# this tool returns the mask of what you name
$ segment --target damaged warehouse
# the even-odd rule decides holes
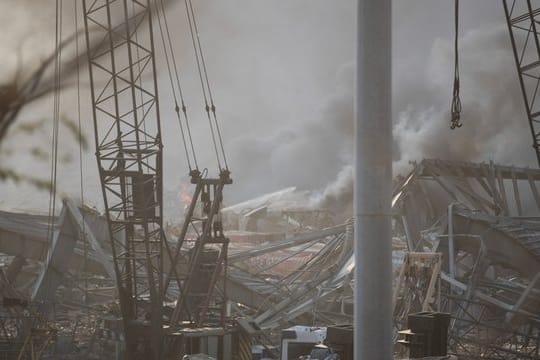
[[[240,14],[230,15],[229,5],[192,2],[83,0],[67,4],[57,0],[54,14],[54,52],[26,75],[21,64],[13,81],[0,89],[0,140],[7,152],[0,152],[0,180],[6,186],[0,199],[0,359],[307,360],[397,359],[540,359],[540,169],[509,164],[512,156],[465,143],[478,134],[484,118],[472,125],[471,136],[454,137],[439,145],[437,127],[422,128],[417,121],[434,122],[447,106],[439,112],[434,84],[433,96],[409,95],[431,110],[417,114],[407,98],[392,125],[392,14],[410,8],[387,0],[358,2],[356,68],[346,64],[337,76],[336,91],[321,110],[321,119],[312,118],[308,124],[290,119],[299,114],[275,111],[266,120],[262,132],[269,131],[269,137],[257,137],[250,121],[231,125],[228,119],[263,117],[287,96],[278,94],[269,107],[238,110],[253,100],[232,99],[258,61],[229,59],[222,50],[235,38],[235,23],[216,19],[229,16],[249,25],[271,19],[270,30],[290,17],[314,19],[328,12],[324,1],[310,3],[305,0],[281,9],[276,4],[254,5],[249,19]],[[503,1],[507,55],[502,58],[515,61],[535,150],[540,164],[535,103],[540,77],[540,43],[537,28],[540,5],[527,0]],[[451,108],[451,130],[469,126],[460,115],[458,37],[459,1],[455,1],[454,88]],[[42,134],[48,120],[18,120],[40,113],[38,100],[53,94],[52,139]],[[292,48],[314,37],[316,52],[302,48],[309,63],[320,54],[320,39],[312,35],[288,40],[292,27],[276,37]],[[494,97],[502,118],[515,111],[496,92],[490,100],[472,105],[480,112]],[[334,5],[351,40],[352,4]],[[29,145],[31,175],[19,175],[20,146]],[[21,209],[48,191],[48,211]],[[87,132],[95,139],[95,160],[86,164]],[[38,178],[42,159],[50,161],[50,179]],[[439,54],[435,42],[431,61],[445,63],[451,50]],[[66,155],[59,144],[67,132],[75,143]],[[297,92],[301,98],[309,80],[296,89],[277,84],[277,90]],[[259,41],[250,44],[255,48],[274,49],[272,42]],[[466,43],[488,38],[491,34],[465,36]],[[494,136],[498,148],[510,146],[507,138]],[[14,186],[30,186],[35,192],[9,191]],[[206,51],[203,38],[218,34]],[[344,40],[330,45],[354,49]],[[51,150],[43,151],[37,144],[44,139]],[[437,66],[431,66],[428,76],[436,78]],[[480,162],[486,153],[498,161]],[[218,108],[216,98],[231,103]],[[10,135],[26,136],[24,144]],[[178,22],[174,9],[186,16]],[[218,77],[210,77],[210,69],[218,69]],[[192,95],[191,87],[200,87],[200,94]],[[392,181],[392,166],[399,175]]]
[[[538,194],[540,171],[533,169],[437,160],[424,160],[415,166],[409,175],[395,181],[393,214],[394,220],[393,259],[394,275],[394,329],[397,353],[406,349],[397,343],[404,338],[400,332],[407,328],[407,314],[434,311],[452,313],[448,330],[448,352],[461,358],[534,359],[539,357],[539,306],[540,198]],[[298,208],[298,202],[305,194],[290,189],[224,209],[225,223],[231,243],[226,279],[219,283],[228,290],[228,316],[232,337],[241,337],[244,348],[237,350],[251,353],[252,345],[262,345],[268,353],[279,356],[281,330],[299,324],[326,327],[352,323],[353,307],[353,271],[352,222],[325,227],[325,221],[318,227],[304,225],[311,210]],[[56,280],[55,306],[67,316],[72,316],[71,326],[86,313],[91,315],[93,328],[85,341],[99,343],[122,339],[121,328],[111,322],[118,310],[111,287],[115,277],[109,271],[112,259],[103,231],[104,220],[86,209],[85,225],[75,220],[81,218],[81,210],[67,200],[64,204],[67,221],[59,222],[57,234],[67,231],[77,235],[84,226],[87,239],[91,239],[85,261],[81,261],[83,244],[81,239],[73,238],[74,246],[64,245],[64,277]],[[48,267],[59,266],[45,262],[39,267],[35,261],[55,257],[47,254],[57,248],[37,252],[24,250],[39,248],[23,244],[33,242],[46,243],[46,226],[41,233],[34,231],[44,219],[22,214],[2,213],[1,228],[2,239],[6,239],[0,250],[12,261],[3,267],[4,301],[9,300],[15,309],[32,308],[46,302],[34,294],[25,294],[21,291],[30,280],[37,289],[46,276]],[[264,232],[257,228],[247,231],[234,230],[233,224],[247,224],[253,216],[253,207],[272,209],[259,217],[261,226],[283,230],[281,234]],[[83,271],[90,286],[83,293],[74,279]],[[66,331],[60,320],[53,318],[46,323],[56,332]],[[228,331],[208,329],[205,336],[224,336]],[[17,350],[25,340],[6,338]],[[7,239],[16,238],[21,246],[14,248]],[[323,211],[313,208],[311,215],[317,219]],[[453,247],[455,264],[451,267],[449,250]],[[80,352],[91,344],[77,343]],[[79,269],[82,262],[87,264],[86,269]],[[65,293],[79,293],[68,298]],[[301,214],[297,220],[292,214]],[[81,341],[70,336],[71,341]]]

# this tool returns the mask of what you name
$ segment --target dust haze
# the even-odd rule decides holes
[[[355,3],[347,1],[301,0],[282,2],[231,0],[226,2],[195,2],[200,30],[234,184],[226,190],[225,201],[230,204],[289,186],[311,191],[311,205],[343,210],[350,209],[352,194],[354,63],[355,45]],[[463,128],[455,131],[449,130],[449,111],[451,96],[453,60],[451,6],[445,1],[408,0],[394,5],[394,30],[393,59],[394,173],[405,173],[410,167],[409,162],[428,157],[472,161],[492,160],[501,164],[534,165],[534,156],[503,16],[499,8],[482,11],[491,1],[477,1],[465,15],[460,42],[461,91]],[[17,65],[17,52],[23,43],[21,54],[24,67],[31,68],[52,49],[54,29],[54,2],[4,1],[0,2],[3,31],[0,44],[3,54],[1,80],[9,79]],[[179,3],[167,12],[180,62],[181,78],[192,123],[196,149],[201,167],[216,168],[210,141],[183,5]],[[180,210],[178,195],[188,173],[165,71],[159,70],[164,149],[165,209],[173,220]],[[28,142],[48,148],[49,127],[45,127],[40,133],[28,138],[15,132],[3,146],[0,161],[23,171],[48,174],[48,161],[41,162],[28,155]],[[4,209],[46,209],[48,195],[26,185],[3,183],[0,207]],[[83,158],[86,199],[90,204],[103,208],[93,151],[87,151]],[[69,174],[78,173],[78,160],[66,158],[59,168],[59,189],[64,193],[78,199],[79,179]],[[22,113],[20,121],[31,121],[52,116],[52,101],[33,106]],[[88,91],[86,87],[83,91],[83,130],[92,138]],[[74,89],[63,93],[63,114],[74,117]],[[62,138],[60,145],[67,154],[77,151],[76,144]],[[164,69],[161,49],[158,45],[158,69]],[[433,18],[426,20],[427,13],[437,13]],[[83,71],[82,80],[89,76]]]

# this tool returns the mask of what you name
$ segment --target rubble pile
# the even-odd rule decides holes
[[[450,312],[449,353],[464,358],[523,359],[540,357],[540,216],[540,170],[436,160],[425,160],[415,166],[411,173],[395,182],[393,205],[394,224],[393,259],[395,277],[393,305],[396,343],[410,313],[425,311]],[[57,241],[52,246],[47,240],[47,224],[50,219],[38,215],[0,213],[0,290],[3,301],[0,316],[0,354],[23,354],[60,359],[112,359],[122,351],[123,337],[105,221],[95,211],[78,207],[66,199],[61,215],[54,220]],[[231,242],[226,276],[219,281],[229,300],[226,318],[236,322],[247,344],[258,344],[274,350],[279,343],[280,330],[299,324],[326,326],[352,323],[353,305],[354,234],[352,219],[339,225],[331,211],[310,207],[307,194],[291,188],[223,209],[222,216]],[[174,243],[176,226],[169,226],[168,241]],[[62,264],[55,262],[57,254],[62,254]],[[396,344],[396,355],[405,350]]]

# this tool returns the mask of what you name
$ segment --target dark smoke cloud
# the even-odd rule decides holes
[[[235,164],[235,171],[246,181],[239,185],[243,191],[259,191],[263,189],[274,190],[293,185],[301,189],[315,189],[324,187],[331,181],[344,165],[350,163],[352,159],[353,134],[353,68],[351,63],[342,67],[336,78],[335,83],[331,88],[332,92],[319,107],[315,108],[311,117],[296,122],[270,135],[255,137],[251,135],[234,139],[229,148],[231,155],[231,163]]]
[[[200,27],[217,104],[234,185],[226,189],[225,201],[229,204],[246,200],[264,193],[295,185],[301,189],[322,189],[350,159],[352,103],[352,66],[342,65],[352,61],[354,54],[355,2],[337,2],[330,4],[324,0],[298,0],[284,3],[257,1],[232,0],[218,3],[196,2],[200,17]],[[199,88],[195,77],[190,41],[180,41],[185,88],[189,89],[188,100],[194,115],[194,136],[201,163],[213,169],[215,163],[209,142],[206,122],[195,114],[199,100],[196,96]],[[185,25],[179,22],[176,30],[186,32]],[[181,9],[175,9],[175,13],[183,17]],[[336,72],[336,68],[341,66],[344,70]],[[176,154],[176,163],[182,157]],[[171,128],[171,134],[176,132],[176,128]]]
[[[528,166],[535,164],[534,152],[530,145],[531,139],[507,31],[503,24],[469,31],[460,38],[461,94],[463,127],[452,132],[449,128],[449,112],[453,75],[453,49],[449,40],[437,39],[433,44],[425,71],[420,77],[410,77],[397,57],[394,62],[394,174],[402,174],[410,169],[409,162],[432,158],[478,162],[491,160],[497,163]],[[338,173],[336,179],[314,197],[317,206],[343,209],[351,212],[352,190],[353,183],[351,167],[347,164]],[[344,121],[333,120],[330,113],[326,113],[328,123]],[[340,102],[334,99],[335,106],[344,106]],[[351,100],[347,97],[340,99],[344,102]],[[346,121],[353,121],[349,113]],[[346,143],[351,144],[350,133]]]
[[[492,160],[499,163],[522,165],[533,165],[534,153],[530,146],[531,138],[529,131],[506,26],[502,25],[468,31],[460,40],[461,98],[463,106],[462,118],[464,124],[462,128],[453,131],[449,129],[449,112],[453,75],[453,50],[449,41],[436,40],[431,51],[429,65],[421,82],[415,84],[408,81],[401,83],[396,77],[395,102],[397,116],[394,122],[394,135],[399,155],[395,163],[396,173],[406,171],[408,161],[431,157],[454,160],[475,161]],[[425,98],[429,99],[429,104],[424,103]],[[407,100],[403,100],[402,93]]]
[[[273,2],[232,0],[225,2],[196,2],[202,39],[235,184],[227,189],[224,200],[229,204],[249,199],[263,193],[291,186],[314,191],[311,204],[338,209],[352,197],[353,126],[355,2],[329,2],[325,0],[299,0],[292,2]],[[478,0],[463,13],[463,35],[460,41],[463,114],[464,127],[453,132],[448,128],[452,81],[451,4],[445,1],[410,0],[394,3],[394,161],[395,174],[408,171],[410,161],[431,157],[473,161],[492,160],[496,162],[534,165],[534,156],[503,17],[489,0]],[[214,165],[206,119],[194,109],[203,109],[186,25],[180,4],[169,12],[184,87],[193,121],[193,130],[200,163],[209,167]],[[4,31],[1,42],[11,55],[27,29],[32,35],[23,49],[29,60],[39,61],[39,56],[33,57],[30,50],[36,42],[46,44],[46,54],[52,42],[53,21],[52,4],[37,6],[30,0],[1,3],[4,7],[17,5],[22,15],[11,23],[14,31]],[[179,139],[178,127],[171,111],[173,105],[158,44],[160,94],[165,150],[165,192],[176,194],[188,172]],[[84,155],[87,201],[103,208],[94,156],[91,150]],[[29,190],[22,193],[13,188],[13,200],[6,195],[1,206],[9,208],[25,199],[24,208],[32,207],[38,197],[44,199],[36,208],[46,208],[47,198]],[[75,161],[64,170],[58,186],[65,192],[77,198],[79,185],[70,174],[77,172],[78,165]],[[498,26],[485,26],[485,12],[496,16]],[[34,170],[36,164],[16,156],[12,161]],[[86,117],[83,126],[88,134],[92,132],[91,119]],[[0,64],[8,61],[12,70],[16,58],[5,56]],[[12,12],[5,11],[3,16],[14,17]],[[47,163],[40,168],[47,175]],[[82,102],[90,101],[86,93]],[[181,205],[172,200],[172,207]]]

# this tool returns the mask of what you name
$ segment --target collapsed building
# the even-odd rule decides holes
[[[407,329],[407,314],[432,311],[449,313],[448,352],[464,359],[539,359],[540,355],[540,199],[538,187],[540,170],[495,165],[424,159],[406,176],[395,181],[393,204],[394,319],[396,354],[405,352],[402,330]],[[237,358],[249,359],[252,345],[261,345],[276,359],[279,355],[281,329],[300,324],[325,327],[352,324],[354,251],[352,219],[337,225],[330,211],[299,205],[304,194],[291,188],[224,209],[223,218],[231,243],[225,276],[216,282],[228,299],[226,316],[234,325]],[[49,217],[0,212],[0,251],[2,255],[1,289],[3,301],[0,358],[11,358],[49,355],[55,358],[84,358],[113,356],[123,340],[115,294],[114,277],[105,220],[95,212],[66,200],[62,212],[54,221],[54,241],[48,242]],[[207,341],[196,350],[217,356],[217,351]],[[204,336],[222,338],[231,332],[210,329]],[[221,353],[223,359],[232,358]]]
[[[539,352],[540,274],[540,199],[537,186],[540,179],[540,170],[501,166],[493,164],[477,164],[436,160],[424,160],[406,177],[402,179],[395,188],[393,201],[396,229],[406,239],[409,252],[400,275],[394,297],[394,318],[399,327],[405,313],[435,309],[450,313],[449,343],[450,351],[465,358],[516,359],[539,358]],[[429,253],[442,255],[429,258],[424,256]]]

